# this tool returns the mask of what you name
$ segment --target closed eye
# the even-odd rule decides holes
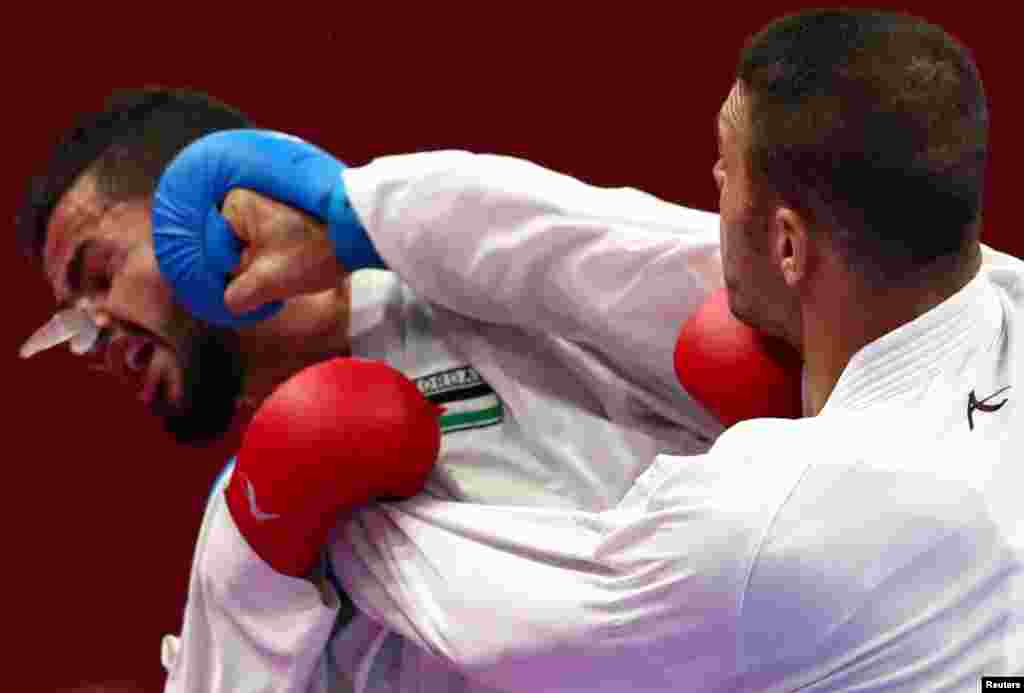
[[[84,278],[80,283],[84,284],[84,290],[88,292],[105,292],[111,287],[114,253],[109,249],[102,250],[92,243],[86,255]]]
[[[64,310],[71,307],[75,297],[81,294],[86,256],[90,247],[95,242],[86,239],[78,244],[66,268],[64,284],[67,298],[59,303],[57,310]]]

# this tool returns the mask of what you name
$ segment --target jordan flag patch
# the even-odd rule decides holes
[[[503,421],[503,408],[500,400],[494,391],[472,366],[464,366],[417,378],[414,381],[421,393],[431,401],[444,407],[446,411],[440,420],[442,434],[495,425]]]

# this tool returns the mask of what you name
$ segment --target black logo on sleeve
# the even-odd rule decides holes
[[[1009,398],[1005,398],[998,402],[990,405],[989,401],[1011,388],[1007,386],[979,401],[976,398],[975,392],[972,389],[969,394],[967,409],[967,414],[970,430],[974,429],[973,412],[978,411],[988,413],[996,412],[1004,406],[1007,402]]]

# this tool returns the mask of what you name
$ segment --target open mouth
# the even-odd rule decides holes
[[[151,337],[142,335],[130,335],[116,338],[106,345],[104,365],[94,369],[107,372],[123,382],[138,389],[138,399],[151,408],[157,398],[165,396],[166,390],[164,371],[156,357],[158,353],[158,342]]]
[[[125,364],[128,369],[133,372],[139,372],[145,370],[149,365],[155,353],[155,344],[151,341],[145,340],[140,343],[136,343],[130,346],[124,357]]]

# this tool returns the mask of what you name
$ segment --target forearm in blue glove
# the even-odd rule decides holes
[[[243,243],[220,211],[230,191],[241,188],[259,193],[306,214],[324,225],[341,272],[351,272],[364,268],[385,266],[348,200],[342,175],[345,165],[321,149],[294,136],[267,130],[227,130],[204,136],[183,149],[162,174],[154,198],[152,215],[154,247],[159,266],[181,303],[198,318],[218,325],[238,326],[269,318],[282,307],[280,301],[238,315],[225,303],[225,290],[241,263]],[[267,238],[265,245],[273,249],[274,238]],[[260,229],[248,229],[248,235],[259,235]]]

